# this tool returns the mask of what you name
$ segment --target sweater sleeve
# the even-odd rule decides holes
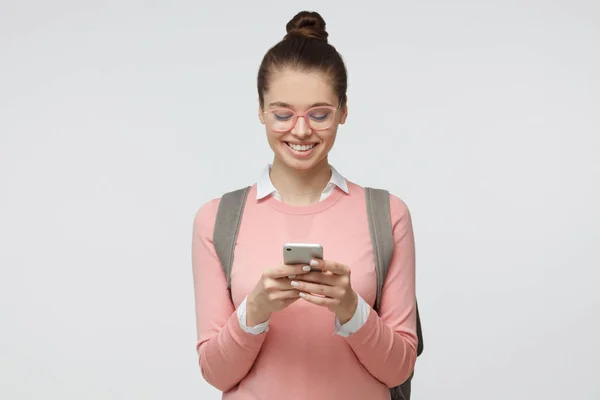
[[[245,331],[241,327],[227,288],[226,278],[215,250],[212,237],[219,199],[204,204],[197,212],[193,222],[192,245],[192,263],[197,333],[197,349],[201,373],[207,382],[221,391],[225,392],[235,387],[249,372],[262,346],[266,333],[256,335]]]
[[[407,380],[413,371],[416,360],[417,337],[416,330],[415,264],[415,249],[413,229],[410,213],[405,203],[397,197],[390,195],[393,233],[395,243],[394,254],[383,286],[379,314],[371,309],[366,322],[357,332],[345,338],[364,367],[377,379],[390,387],[398,386]]]

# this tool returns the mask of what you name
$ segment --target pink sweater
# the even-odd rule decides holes
[[[233,305],[230,300],[225,277],[211,241],[219,199],[208,202],[199,209],[194,219],[192,254],[196,308],[199,362],[202,374],[207,382],[224,392],[223,399],[232,400],[337,400],[389,400],[389,387],[399,385],[411,374],[416,358],[415,260],[413,231],[410,214],[405,204],[393,195],[390,200],[396,249],[383,289],[379,315],[372,310],[365,324],[355,333],[346,338],[334,333],[334,314],[326,309],[301,300],[271,316],[268,332],[257,335],[245,332],[240,326],[235,309],[253,288],[265,268],[281,264],[283,242],[307,242],[323,244],[325,258],[350,266],[352,287],[370,306],[374,304],[376,293],[376,275],[368,225],[363,188],[349,181],[349,195],[338,189],[324,201],[307,206],[290,206],[271,197],[257,201],[255,185],[250,191],[239,233],[231,279]]]

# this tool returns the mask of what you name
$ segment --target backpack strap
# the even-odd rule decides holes
[[[215,249],[227,279],[227,288],[230,289],[231,281],[231,273],[235,247],[243,212],[250,186],[230,192],[223,195],[220,201],[216,217],[213,235],[213,241]]]
[[[393,229],[391,223],[391,212],[390,207],[389,192],[385,190],[366,187],[365,192],[370,233],[373,248],[377,277],[377,292],[374,310],[378,311],[380,306],[382,289],[393,254],[395,245],[393,237]],[[399,386],[390,389],[391,400],[410,400],[412,381],[414,374],[414,370],[409,378]],[[417,357],[423,352],[423,343],[421,323],[418,308],[418,304],[415,299],[416,304],[417,334],[418,338]]]
[[[365,187],[370,232],[375,258],[377,278],[377,294],[374,309],[378,312],[380,304],[382,287],[393,255],[394,245],[389,198],[389,192],[381,189],[376,189]],[[418,342],[417,353],[418,357],[422,353],[424,348],[422,330],[417,300],[415,300],[416,308],[417,330]]]
[[[376,298],[374,307],[375,311],[379,310],[383,285],[394,251],[394,244],[392,228],[389,196],[389,192],[385,190],[366,187],[365,190],[369,227],[374,254],[377,279],[377,287]]]

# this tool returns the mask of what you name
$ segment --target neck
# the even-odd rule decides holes
[[[323,162],[308,170],[301,171],[293,169],[280,162],[275,158],[270,174],[271,181],[276,188],[284,203],[292,205],[307,205],[316,203],[320,200],[321,194],[331,177],[331,169],[326,158]]]

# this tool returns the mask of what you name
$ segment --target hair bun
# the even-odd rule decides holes
[[[315,12],[303,11],[297,14],[287,23],[286,28],[287,34],[283,39],[287,39],[293,36],[298,37],[302,37],[315,39],[327,42],[328,34],[326,31],[326,25],[324,20],[319,13]]]

